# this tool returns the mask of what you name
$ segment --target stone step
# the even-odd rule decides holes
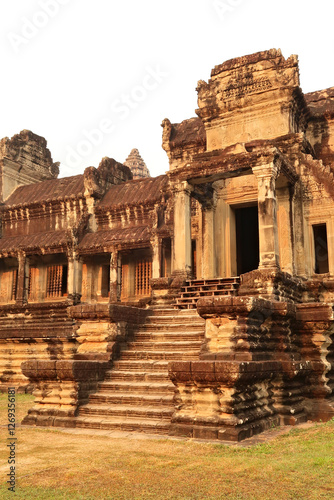
[[[91,416],[124,417],[148,418],[159,419],[170,418],[175,410],[164,406],[159,407],[143,406],[131,406],[120,404],[114,404],[96,405],[89,403],[82,406],[79,411],[79,416],[93,415]]]
[[[189,342],[194,341],[202,341],[204,334],[204,330],[184,331],[172,331],[174,332],[166,331],[146,331],[142,328],[135,336],[134,340],[140,342],[144,341],[161,342],[176,342],[185,341]]]
[[[218,292],[231,291],[235,290],[239,287],[239,283],[231,283],[233,284],[228,284],[214,285],[216,284],[201,286],[203,285],[194,286],[194,285],[182,287],[181,289],[181,293],[203,293]]]
[[[234,276],[236,277],[222,278],[202,279],[187,280],[185,283],[185,286],[197,285],[198,286],[199,285],[204,286],[202,285],[221,284],[235,283],[240,283],[240,277],[238,276]]]
[[[181,332],[186,332],[190,333],[195,332],[204,332],[205,328],[204,324],[195,323],[193,324],[190,323],[186,324],[179,322],[180,323],[169,324],[171,325],[165,324],[155,324],[155,323],[143,325],[137,328],[135,333],[143,333],[150,332],[154,333],[161,332],[161,333],[166,332],[173,333],[177,335]]]
[[[144,381],[148,382],[163,381],[169,381],[168,372],[162,372],[154,371],[150,372],[140,371],[129,371],[115,370],[111,370],[106,373],[105,380],[111,380],[116,381],[120,380],[133,381],[139,381],[137,382]]]
[[[104,403],[116,404],[145,406],[149,406],[156,405],[173,407],[173,402],[174,394],[170,392],[166,395],[160,394],[145,394],[125,392],[124,393],[117,391],[114,392],[98,393],[90,395],[89,402],[95,404],[106,404]]]
[[[196,306],[197,303],[199,299],[203,297],[203,296],[196,295],[192,297],[181,297],[177,299],[176,300],[176,305],[179,306],[183,306],[192,305]],[[228,294],[233,296],[236,294],[232,293],[234,294]],[[224,296],[224,294],[219,294],[220,296]],[[214,294],[214,296],[219,296],[216,294]],[[205,295],[208,296],[210,295]]]
[[[163,306],[159,306],[158,305],[154,306],[151,306],[150,309],[150,316],[157,316],[157,317],[161,315],[166,316],[166,315],[170,316],[174,316],[175,314],[175,310],[172,304],[169,308],[167,308]]]
[[[181,351],[183,352],[191,350],[192,351],[197,348],[199,350],[202,344],[202,341],[193,341],[189,342],[185,341],[171,342],[147,342],[131,341],[127,343],[127,350],[122,352],[124,353],[128,351],[167,351],[165,352]]]
[[[229,288],[229,289],[220,290],[216,290],[196,291],[192,291],[182,292],[181,294],[181,298],[205,297],[220,296],[224,296],[236,293],[234,289]]]
[[[189,325],[187,324],[196,325],[203,325],[206,321],[198,315],[196,311],[194,314],[186,314],[182,315],[178,314],[173,316],[167,316],[163,315],[159,316],[148,316],[145,320],[145,325],[149,325],[153,323],[157,325],[161,325],[166,324],[169,326],[176,324],[183,325]]]
[[[196,310],[197,306],[198,299],[192,299],[191,301],[187,301],[183,302],[179,300],[181,299],[177,299],[176,306],[178,308],[182,310]]]
[[[174,394],[174,386],[171,381],[169,382],[142,382],[120,381],[104,381],[99,383],[99,393],[112,392],[112,393],[117,392],[123,393],[124,392],[131,392],[136,395],[140,394],[153,393],[157,395],[165,395],[169,393]]]
[[[119,360],[114,362],[113,367],[116,369],[129,371],[130,370],[161,371],[168,371],[168,361],[164,361],[142,360]]]
[[[170,427],[170,418],[166,419],[156,419],[134,418],[128,417],[124,418],[114,417],[94,417],[91,416],[87,417],[76,417],[76,427],[81,428],[90,428],[104,430],[115,430],[129,432],[140,432],[150,434],[161,434],[163,435],[168,434]]]
[[[185,351],[179,351],[175,350],[171,352],[169,351],[167,352],[163,350],[160,351],[148,350],[147,351],[143,350],[123,351],[121,354],[121,360],[130,360],[134,359],[141,360],[171,360],[175,361],[190,360],[194,360],[198,359],[199,353],[199,349],[193,350]]]
[[[232,277],[233,278],[228,278],[205,280],[195,280],[187,281],[185,285],[181,289],[181,294],[176,300],[176,308],[189,314],[191,310],[196,310],[197,302],[201,297],[215,297],[231,295],[236,296],[241,279]]]

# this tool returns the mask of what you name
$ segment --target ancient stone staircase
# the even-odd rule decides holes
[[[82,406],[76,419],[76,427],[92,428],[164,434],[168,434],[171,420],[174,410],[173,398],[174,394],[174,386],[168,376],[168,361],[175,360],[198,360],[200,348],[204,337],[204,320],[198,316],[197,311],[178,311],[170,307],[152,307],[144,325],[138,328],[119,359],[107,373],[104,381],[100,383],[98,391],[90,396],[88,404]]]
[[[204,280],[193,280],[187,281],[181,289],[181,294],[179,298],[177,298],[176,303],[177,307],[181,309],[196,309],[197,301],[202,297],[232,295],[236,295],[240,284],[240,277],[231,277],[233,278],[228,278]]]

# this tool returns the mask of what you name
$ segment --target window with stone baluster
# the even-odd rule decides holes
[[[46,296],[48,298],[59,298],[67,295],[67,265],[48,265],[47,268],[47,273]]]
[[[150,281],[152,277],[152,256],[149,250],[144,249],[142,250],[134,250],[130,252],[124,252],[122,258],[120,278],[121,284],[121,300],[135,300],[139,298],[149,296],[151,292],[151,288]]]
[[[18,272],[17,263],[15,259],[8,258],[0,262],[0,303],[7,303],[16,301],[17,286]]]

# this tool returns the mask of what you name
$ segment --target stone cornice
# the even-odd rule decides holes
[[[252,173],[252,168],[276,163],[280,163],[279,171],[285,175],[291,183],[295,183],[298,179],[298,175],[286,156],[281,153],[278,149],[274,147],[264,148],[259,144],[258,148],[250,153],[226,154],[225,150],[217,150],[196,155],[191,163],[185,167],[168,172],[169,179],[173,183],[185,181],[191,184],[200,184],[204,182],[213,182],[220,179],[224,179]]]

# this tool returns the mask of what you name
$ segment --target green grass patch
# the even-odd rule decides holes
[[[125,499],[161,499],[194,500],[198,499],[265,500],[314,500],[334,498],[334,420],[325,424],[319,424],[307,429],[295,429],[266,443],[247,448],[172,440],[148,440],[113,438],[96,435],[67,434],[54,429],[19,428],[17,432],[17,485],[15,498],[22,499]],[[5,482],[7,452],[4,446],[0,451],[2,479],[0,489],[0,498],[14,498],[14,494],[7,491]],[[17,414],[22,418],[34,399],[28,395],[17,395]],[[7,397],[0,395],[0,422],[6,421]],[[7,429],[1,427],[1,441],[5,442]]]

